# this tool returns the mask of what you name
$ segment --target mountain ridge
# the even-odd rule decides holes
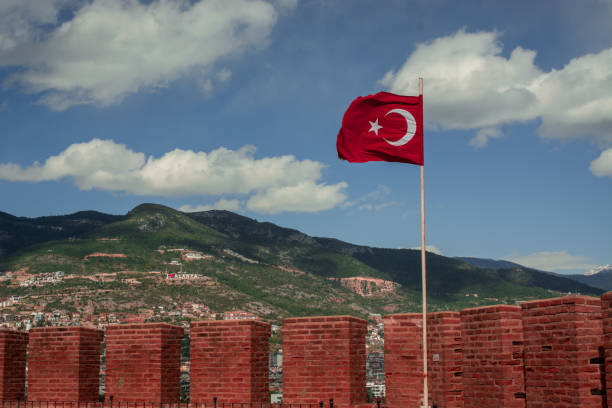
[[[87,295],[93,310],[140,310],[158,303],[166,305],[176,296],[193,302],[205,300],[215,310],[238,307],[274,317],[308,313],[351,313],[411,311],[418,309],[420,286],[420,250],[379,248],[352,244],[334,238],[312,237],[299,231],[225,211],[185,213],[158,204],[141,204],[122,216],[112,216],[94,212],[87,221],[88,213],[51,219],[60,229],[46,228],[56,233],[29,238],[33,245],[23,246],[0,258],[0,271],[24,271],[30,280],[36,281],[36,276],[62,270],[67,276],[61,283],[67,289],[78,287],[97,295]],[[598,295],[604,291],[578,282],[522,267],[495,270],[479,268],[461,260],[428,252],[428,292],[432,311],[494,303],[513,303],[519,300],[556,296],[570,292]],[[17,291],[13,282],[10,287],[0,285],[0,295],[18,292],[32,296],[49,292],[51,303],[69,307],[56,290],[59,286]],[[147,271],[190,273],[197,282],[186,284],[172,283]],[[0,234],[18,234],[6,226],[31,224],[29,231],[42,223],[39,219],[15,219],[4,216]],[[69,231],[74,234],[65,239],[66,227],[77,220],[86,227]],[[185,258],[185,251],[191,251],[207,261],[192,262]],[[129,292],[134,299],[128,302],[125,297]],[[96,302],[109,305],[96,307]],[[385,289],[385,295],[376,291]]]
[[[590,276],[598,274],[602,272],[606,272],[611,271],[612,273],[612,265],[608,264],[604,265],[600,265],[596,267],[591,269],[583,274],[585,276]]]

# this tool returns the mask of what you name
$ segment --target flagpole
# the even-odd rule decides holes
[[[426,256],[425,233],[425,212],[424,179],[424,164],[420,167],[421,183],[421,252],[422,274],[422,333],[423,355],[423,399],[425,408],[429,408],[428,397],[428,368],[427,325],[427,312],[426,289]],[[419,96],[423,95],[423,78],[419,78]]]

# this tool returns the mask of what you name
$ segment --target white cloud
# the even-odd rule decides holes
[[[379,211],[389,207],[399,205],[399,203],[395,201],[380,202],[390,194],[392,190],[387,186],[381,184],[374,190],[352,201],[345,201],[342,207],[347,208],[354,207],[361,211]]]
[[[226,200],[228,199],[221,199],[211,205],[199,205],[195,206],[185,205],[179,207],[179,210],[183,212],[199,212],[213,210],[217,210],[240,211],[241,207],[240,201],[236,199]]]
[[[79,188],[86,190],[96,187],[113,190],[125,190],[125,185],[135,181],[135,175],[145,164],[145,155],[141,153],[136,153],[131,150],[127,149],[125,145],[117,144],[110,140],[93,139],[91,142],[74,144],[70,146],[58,155],[49,157],[43,165],[35,163],[28,167],[24,168],[19,165],[11,163],[0,164],[0,179],[11,181],[39,181],[58,180],[64,177],[74,177],[75,183]],[[115,182],[119,183],[113,188]]]
[[[588,257],[577,255],[571,255],[564,251],[544,251],[522,256],[517,254],[510,255],[504,259],[532,268],[547,271],[560,271],[587,270],[592,268],[595,266]]]
[[[204,94],[209,95],[211,95],[213,91],[214,87],[212,81],[209,79],[204,79],[200,81],[199,82],[200,87]]]
[[[503,137],[503,133],[498,128],[494,127],[481,128],[483,129],[478,130],[477,134],[470,140],[470,144],[478,148],[481,148],[487,145],[489,139],[495,139]]]
[[[612,177],[612,148],[604,151],[601,154],[598,158],[591,162],[590,169],[593,174],[597,176],[605,176]]]
[[[439,255],[443,255],[443,254],[442,250],[437,247],[433,245],[427,245],[426,243],[425,249],[426,247],[426,252],[430,252]],[[420,250],[421,250],[421,245],[418,245],[420,246],[407,248],[407,249]]]
[[[393,206],[399,205],[399,203],[395,201],[389,201],[391,202],[386,202],[375,204],[367,203],[369,204],[363,204],[358,207],[359,210],[378,211]]]
[[[346,208],[355,206],[360,204],[359,209],[373,209],[374,204],[370,202],[376,202],[382,200],[383,198],[391,193],[391,189],[387,186],[382,184],[377,186],[375,190],[354,200],[350,201],[347,201],[342,205]]]
[[[273,187],[261,192],[257,193],[248,200],[247,207],[251,211],[274,214],[284,211],[305,212],[317,212],[330,209],[340,204],[346,200],[347,196],[343,192],[348,185],[344,181],[334,185],[317,184],[312,181],[305,181],[298,184],[281,187]]]
[[[38,36],[42,35],[44,25],[52,25],[57,23],[58,14],[61,8],[71,3],[77,3],[77,0],[47,0],[43,1],[37,0],[0,0],[0,53],[13,49],[25,43],[32,41]]]
[[[298,4],[298,0],[275,0],[276,4],[278,5],[280,9],[287,11],[291,11],[295,9],[296,8]]]
[[[221,82],[226,82],[231,78],[231,74],[232,74],[230,70],[226,68],[224,68],[218,72],[217,75],[217,79]]]
[[[28,92],[41,94],[40,102],[60,111],[76,104],[93,104],[105,106],[119,102],[126,96],[144,89],[153,89],[166,86],[170,82],[193,71],[209,71],[221,59],[242,53],[251,48],[264,45],[277,18],[276,4],[261,0],[202,0],[193,4],[186,0],[157,0],[144,4],[137,0],[92,0],[76,10],[73,18],[60,24],[44,36],[35,35],[31,24],[26,25],[21,35],[16,28],[0,30],[0,66],[20,67],[11,81],[21,84]],[[24,21],[56,22],[58,6],[70,0],[43,1],[29,0],[22,6],[14,6],[18,15],[25,15]],[[226,73],[219,78],[229,79]]]
[[[612,144],[612,53],[612,48],[596,54],[589,54],[571,60],[562,69],[545,72],[534,64],[536,51],[516,47],[507,58],[501,55],[502,49],[498,32],[483,32],[469,33],[461,29],[455,34],[418,45],[399,70],[387,72],[380,82],[392,92],[406,94],[415,94],[418,90],[418,76],[425,77],[424,95],[426,118],[445,129],[487,129],[476,135],[471,143],[480,148],[488,139],[501,136],[495,128],[503,124],[541,119],[539,133],[542,137],[565,140],[589,136],[602,146]]]
[[[38,182],[72,177],[77,187],[83,190],[95,189],[124,192],[139,195],[152,195],[168,197],[176,197],[198,195],[254,194],[246,205],[253,211],[273,213],[284,211],[314,212],[329,209],[345,201],[346,197],[342,192],[348,185],[343,182],[333,185],[320,184],[324,164],[310,160],[298,160],[291,155],[254,159],[255,147],[247,146],[235,151],[221,147],[210,152],[196,152],[189,150],[175,149],[158,158],[133,151],[123,145],[110,140],[93,139],[89,142],[74,144],[59,154],[48,158],[43,164],[35,163],[27,167],[12,163],[0,164],[0,180]]]

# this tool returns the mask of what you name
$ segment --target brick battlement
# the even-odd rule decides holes
[[[180,395],[180,357],[181,343],[184,333],[183,328],[163,323],[150,323],[147,324],[111,325],[106,328],[106,391],[108,395],[113,395],[115,401],[119,402],[133,403],[145,401],[159,403],[178,402]]]
[[[211,401],[216,396],[219,404],[228,403],[250,403],[257,404],[269,402],[269,359],[268,342],[271,330],[271,324],[253,320],[229,320],[217,321],[192,322],[190,332],[190,366],[190,402],[202,402]]]
[[[283,401],[289,404],[317,404],[323,395],[334,399],[335,405],[340,408],[351,407],[366,400],[365,389],[365,369],[366,365],[365,352],[366,321],[352,316],[327,316],[323,317],[290,318],[283,321],[282,335],[283,339]]]
[[[546,407],[573,408],[610,407],[606,397],[612,390],[612,291],[600,297],[573,296],[524,302],[518,306],[498,305],[427,314],[428,336],[429,400],[439,408],[542,408]],[[98,400],[102,340],[106,337],[106,397],[113,396],[115,403],[176,403],[179,399],[182,328],[163,323],[110,325],[105,331],[80,327],[33,328],[28,334],[0,328],[0,401],[24,400],[26,387],[26,360],[28,365],[28,401],[94,402]],[[282,324],[284,405],[314,404],[333,398],[335,408],[367,407],[365,389],[366,321],[352,316],[317,316],[285,319]],[[255,320],[192,322],[190,332],[190,402],[211,404],[214,396],[220,406],[235,403],[260,405],[268,402],[268,355],[270,324]],[[386,408],[419,408],[423,399],[422,314],[390,314],[384,317],[385,340]]]
[[[29,334],[6,329],[0,329],[0,400],[16,400],[23,396],[25,392],[26,374],[26,356],[28,337]]]
[[[29,333],[28,384],[28,399],[32,401],[73,401],[94,402],[98,400],[101,345],[104,335],[103,331],[95,329],[80,327],[50,327],[46,328],[34,328]]]

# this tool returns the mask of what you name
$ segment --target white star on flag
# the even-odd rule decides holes
[[[378,124],[378,117],[374,122],[370,121],[369,120],[369,125],[370,123],[371,127],[368,132],[370,132],[374,131],[377,136],[378,134],[378,130],[382,128],[384,128]]]

